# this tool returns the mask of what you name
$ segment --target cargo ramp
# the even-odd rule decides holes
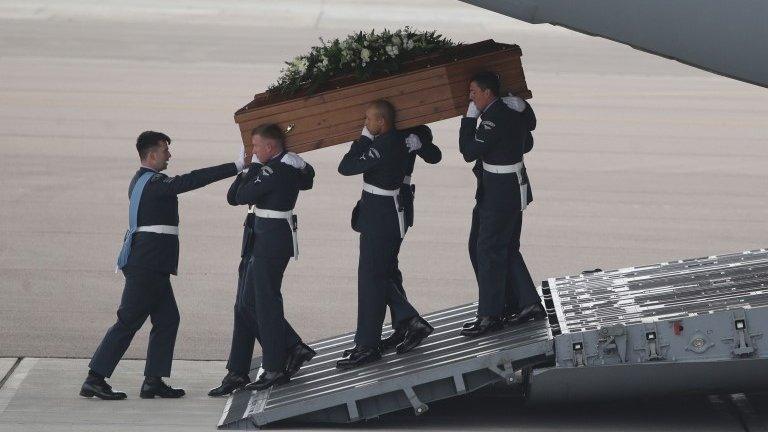
[[[424,316],[434,325],[436,331],[415,350],[403,356],[388,352],[381,361],[345,372],[334,368],[344,349],[353,347],[353,334],[342,335],[310,344],[319,354],[287,384],[259,392],[236,391],[228,400],[218,425],[220,429],[254,429],[277,421],[350,423],[409,408],[416,415],[426,414],[430,403],[501,383],[516,384],[532,402],[557,402],[595,398],[628,397],[668,393],[739,391],[768,388],[768,355],[763,338],[768,328],[768,250],[759,250],[607,271],[596,270],[575,276],[548,279],[540,288],[549,319],[512,327],[472,340],[458,335],[462,324],[476,316],[476,303],[460,306]],[[393,330],[389,326],[383,327],[385,336]]]

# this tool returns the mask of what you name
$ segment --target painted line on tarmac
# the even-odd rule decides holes
[[[2,415],[24,380],[35,365],[39,359],[36,358],[22,358],[11,371],[0,389],[0,415]]]
[[[3,372],[3,376],[1,377],[0,378],[0,387],[1,389],[9,377],[13,372],[21,361],[22,359],[23,358],[5,358],[9,360],[14,359],[13,364],[7,369]]]

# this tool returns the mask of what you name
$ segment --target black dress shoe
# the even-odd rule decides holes
[[[351,369],[365,364],[374,362],[381,359],[381,352],[378,348],[356,347],[349,356],[338,361],[335,366],[339,369]]]
[[[511,306],[507,305],[509,306],[505,306],[502,312],[501,318],[504,323],[508,323],[513,322],[516,318],[518,313],[518,309],[517,306]]]
[[[180,398],[185,395],[185,391],[182,389],[175,389],[168,385],[159,377],[145,377],[144,383],[142,385],[140,393],[140,397],[143,399],[151,399],[155,397],[166,398]]]
[[[480,319],[481,318],[477,316],[471,321],[470,321],[463,323],[462,328],[463,329],[469,328],[473,327],[477,325]]]
[[[416,316],[409,321],[404,341],[397,346],[396,350],[397,354],[403,354],[408,352],[416,347],[434,331],[434,328],[425,320],[421,316]]]
[[[357,351],[358,351],[358,348],[356,344],[354,347],[349,349],[345,349],[342,353],[342,357],[345,358],[349,357],[350,356]]]
[[[207,396],[218,397],[228,395],[237,390],[242,388],[250,382],[248,375],[242,375],[229,372],[223,379],[221,385],[209,391]]]
[[[256,381],[250,383],[245,386],[243,390],[250,391],[259,391],[267,389],[274,386],[286,383],[289,381],[289,377],[282,371],[263,371]]]
[[[537,303],[524,307],[514,318],[509,321],[510,324],[520,324],[526,322],[530,320],[541,320],[546,318],[546,313],[540,304]]]
[[[357,344],[352,348],[348,349],[345,349],[342,353],[342,357],[345,358],[350,357],[353,353],[357,352],[362,348],[359,348]],[[379,344],[378,349],[382,354],[384,351],[381,345],[382,344]]]
[[[480,316],[476,322],[476,324],[470,327],[462,329],[460,333],[462,336],[466,336],[472,338],[484,335],[502,328],[504,323],[500,317],[490,316]]]
[[[119,400],[126,399],[127,395],[122,392],[117,392],[113,391],[110,385],[106,382],[104,378],[89,376],[82,385],[79,395],[81,396],[89,398],[94,396],[103,400]]]
[[[399,327],[394,329],[394,332],[387,337],[381,340],[381,347],[383,352],[387,351],[396,347],[405,340],[407,331],[406,327]]]
[[[313,349],[304,343],[300,342],[289,349],[288,355],[286,361],[285,373],[289,378],[294,376],[302,366],[312,360],[316,353]]]

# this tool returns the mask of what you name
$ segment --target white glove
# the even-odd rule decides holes
[[[301,169],[305,168],[307,164],[301,157],[296,154],[292,152],[287,152],[281,159],[282,163],[292,166],[297,169]]]
[[[501,98],[504,103],[511,109],[515,110],[519,113],[525,110],[526,106],[525,101],[517,96],[509,95]]]
[[[364,126],[361,135],[367,137],[372,140],[374,139],[374,137],[368,129],[367,126]]]
[[[480,112],[477,107],[473,101],[471,101],[468,107],[466,117],[472,118],[476,118],[480,116]]]
[[[422,146],[422,143],[417,135],[413,134],[410,134],[405,140],[406,145],[409,149],[409,153],[412,152],[419,150]]]
[[[240,147],[240,152],[238,158],[234,162],[237,168],[238,173],[242,172],[244,170],[245,166],[245,149],[244,147]]]

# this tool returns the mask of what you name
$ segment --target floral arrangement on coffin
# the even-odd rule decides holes
[[[286,63],[287,67],[282,70],[277,82],[268,88],[268,92],[289,96],[306,87],[308,94],[312,94],[316,89],[335,77],[343,75],[354,75],[358,80],[363,81],[373,76],[390,74],[398,71],[403,63],[418,57],[435,53],[445,48],[455,46],[454,42],[433,31],[421,32],[406,27],[395,31],[385,30],[379,33],[374,31],[353,33],[342,40],[337,38],[329,42],[320,39],[322,44],[311,48],[309,54],[301,55]]]

